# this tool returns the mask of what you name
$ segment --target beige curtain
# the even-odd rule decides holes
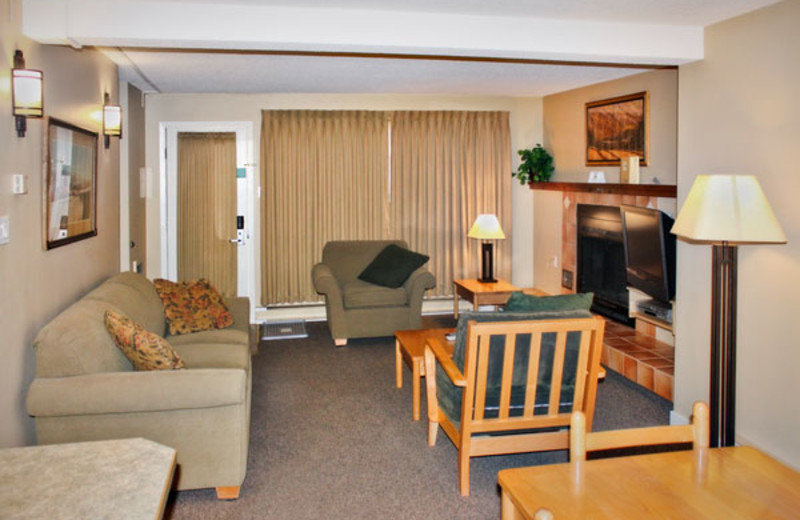
[[[177,255],[179,280],[188,280],[205,277],[224,295],[235,295],[237,290],[236,245],[229,242],[236,237],[236,133],[178,133],[178,195],[177,224],[178,246]]]
[[[452,295],[452,279],[479,277],[480,272],[480,243],[467,237],[468,230],[479,213],[495,213],[508,239],[495,241],[495,275],[510,280],[511,272],[511,148],[508,112],[426,111],[394,112],[392,121],[391,202],[391,236],[408,241],[411,249],[427,254],[431,257],[429,268],[436,277],[437,287],[428,295],[433,296]]]
[[[384,112],[360,111],[313,111],[299,110],[277,111],[264,110],[262,116],[261,156],[262,172],[262,301],[263,305],[312,301],[320,299],[313,289],[310,275],[313,264],[320,261],[323,245],[330,240],[355,239],[378,239],[384,235],[388,164],[388,148],[387,117]]]

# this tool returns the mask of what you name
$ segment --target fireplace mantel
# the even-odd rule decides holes
[[[677,190],[675,185],[652,184],[635,184],[601,183],[563,182],[530,182],[529,187],[533,190],[543,190],[569,192],[601,193],[606,194],[631,195],[653,197],[676,198],[677,194]]]

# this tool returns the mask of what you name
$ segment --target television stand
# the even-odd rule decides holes
[[[648,295],[632,287],[628,287],[629,291],[629,313],[630,317],[635,319],[635,329],[639,332],[657,339],[670,345],[674,345],[674,340],[672,321],[664,318],[671,318],[673,313],[674,301],[666,304],[654,300]],[[664,305],[670,306],[664,309]]]
[[[667,331],[671,333],[673,331],[672,327],[672,323],[662,320],[657,317],[635,311],[631,313],[631,317],[638,321],[641,321],[659,328]],[[639,329],[638,325],[636,328]]]

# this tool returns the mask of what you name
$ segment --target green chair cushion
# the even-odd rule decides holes
[[[593,293],[583,293],[536,297],[538,296],[527,295],[520,291],[517,291],[512,293],[509,299],[504,306],[504,310],[508,312],[562,311],[563,310],[575,310],[579,309],[590,310],[593,299]]]
[[[400,288],[413,272],[428,261],[429,257],[406,249],[394,244],[390,244],[384,248],[366,268],[359,274],[358,278],[366,282],[390,288]]]

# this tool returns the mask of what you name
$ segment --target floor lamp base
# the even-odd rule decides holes
[[[712,319],[711,352],[710,395],[710,447],[734,446],[735,442],[736,350],[737,300],[737,247],[724,242],[722,245],[714,245],[712,253]]]

